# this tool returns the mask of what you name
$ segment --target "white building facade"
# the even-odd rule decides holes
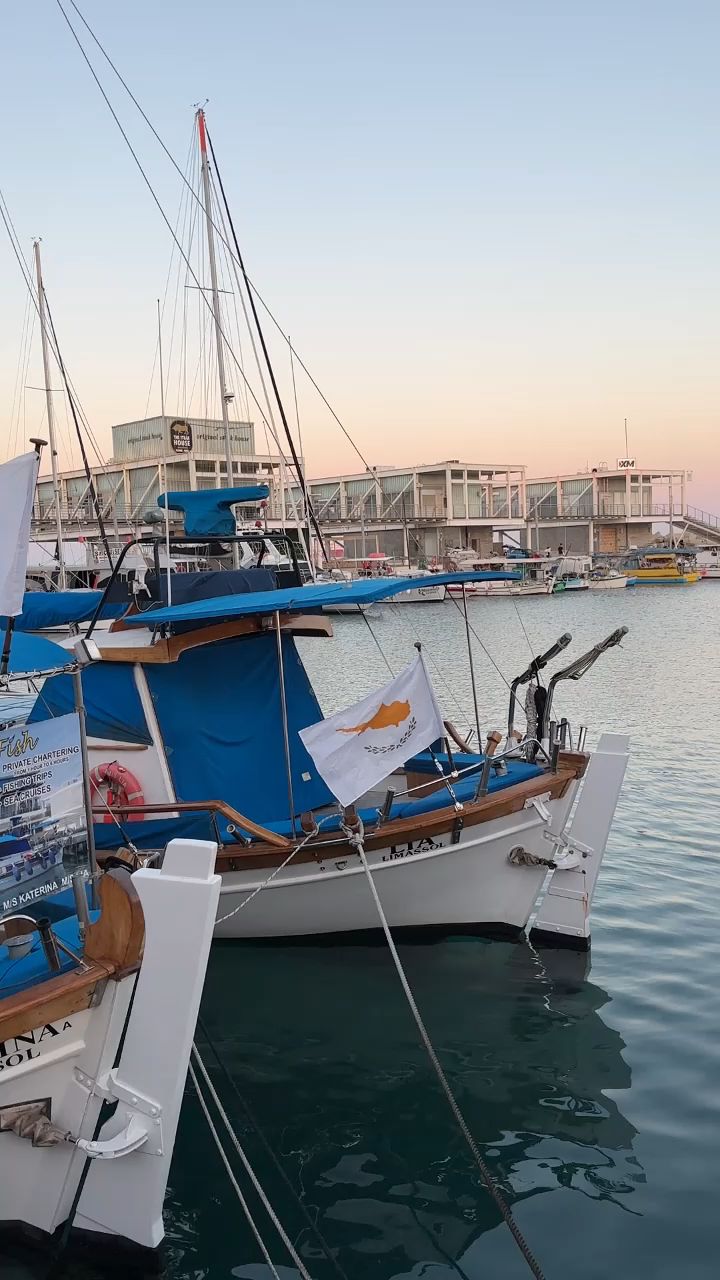
[[[174,417],[165,415],[112,426],[113,457],[105,464],[90,466],[102,516],[109,529],[125,535],[144,525],[146,512],[157,509],[157,497],[162,491],[208,489],[241,484],[267,483],[275,493],[279,493],[281,467],[278,458],[256,452],[254,426],[248,422],[230,422],[230,435],[233,475],[228,482],[223,421]],[[95,534],[98,523],[87,476],[83,470],[65,471],[60,476],[61,512],[65,528],[75,533]],[[53,531],[55,522],[55,501],[51,477],[42,476],[38,482],[35,509],[35,529]],[[261,514],[253,508],[247,511],[248,517]]]
[[[399,561],[438,560],[452,547],[471,547],[483,556],[491,553],[495,533],[504,532],[518,545],[525,539],[525,468],[516,464],[467,463],[454,459],[435,463],[394,468],[380,467],[361,473],[348,473],[309,481],[309,490],[318,521],[329,544],[349,560],[359,560],[373,554],[385,554]]]

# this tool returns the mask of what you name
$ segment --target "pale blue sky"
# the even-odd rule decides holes
[[[720,449],[717,443],[720,178],[718,58],[720,9],[717,3],[655,1],[458,3],[268,1],[84,0],[84,10],[181,164],[190,142],[193,103],[203,99],[250,271],[373,464],[454,457],[480,461],[527,461],[536,472],[622,455],[622,419],[630,419],[631,451],[646,463],[695,467],[697,501],[720,511]],[[107,425],[144,413],[154,346],[154,300],[165,285],[170,239],[53,1],[39,0],[3,14],[5,116],[2,185],[22,239],[42,234],[46,284],[70,367],[101,441],[108,442]],[[25,296],[8,244],[1,240],[0,405],[9,421]],[[302,392],[306,452],[315,475],[353,463],[350,451],[317,402]],[[179,183],[105,67],[102,74],[172,216],[178,206]],[[39,424],[40,396],[29,392],[26,427]]]

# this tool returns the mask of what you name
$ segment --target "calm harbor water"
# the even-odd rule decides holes
[[[717,1275],[717,1154],[720,1135],[720,755],[719,582],[694,587],[590,593],[513,601],[471,601],[477,671],[484,730],[504,724],[507,690],[496,668],[508,679],[565,629],[573,633],[572,657],[623,623],[631,628],[622,650],[611,651],[578,685],[561,685],[556,707],[577,724],[632,733],[632,759],[596,896],[591,957],[463,937],[400,949],[414,992],[464,1113],[547,1277],[698,1279]],[[382,946],[260,946],[226,943],[213,947],[198,1041],[241,1140],[314,1280],[437,1280],[523,1277],[529,1273],[478,1176],[420,1046],[387,950]],[[336,619],[336,642],[300,642],[325,710],[334,710],[389,678],[379,645],[395,670],[413,655],[413,640],[421,638],[445,713],[464,729],[473,721],[461,615],[449,604],[389,608],[368,627],[360,618]],[[164,1276],[169,1280],[269,1280],[270,1276],[226,1179],[192,1090],[188,1087],[170,1180]],[[47,1264],[20,1259],[0,1265],[1,1275],[45,1280]],[[56,1265],[51,1275],[93,1279],[108,1271],[73,1259]],[[282,1280],[297,1274],[276,1239],[270,1249]],[[273,1233],[257,1209],[268,1242]]]

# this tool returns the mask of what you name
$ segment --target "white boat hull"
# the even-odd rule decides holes
[[[525,927],[547,872],[544,867],[513,867],[508,860],[510,850],[520,844],[545,857],[550,846],[543,841],[542,824],[534,810],[470,828],[457,844],[451,844],[449,834],[366,852],[390,927],[459,929],[471,927],[519,932]],[[234,872],[224,873],[216,936],[253,938],[303,936],[363,932],[381,927],[359,858],[354,855],[286,868],[243,911],[223,922],[222,917],[236,908],[266,877],[268,873]],[[434,847],[428,850],[422,847],[430,842]],[[553,807],[570,803],[555,801]]]
[[[628,580],[625,575],[614,575],[596,580],[590,580],[588,585],[591,590],[597,590],[620,589],[627,587]]]
[[[411,589],[401,592],[389,598],[392,604],[443,602],[446,597],[446,589],[444,585],[430,585],[428,586]]]
[[[539,583],[529,583],[495,582],[490,581],[466,584],[466,592],[467,596],[480,596],[490,598],[514,598],[528,596],[546,595],[550,593],[550,588],[547,584]],[[448,593],[457,596],[462,596],[462,587],[448,586]]]
[[[390,927],[518,933],[526,929],[547,876],[546,866],[514,865],[508,854],[520,845],[527,853],[547,860],[554,848],[544,833],[560,833],[564,828],[580,784],[582,789],[574,821],[589,804],[600,834],[586,868],[577,873],[576,918],[571,927],[558,930],[574,937],[590,937],[583,895],[592,863],[592,884],[599,868],[627,761],[627,739],[606,735],[599,745],[582,784],[572,783],[562,798],[544,801],[539,808],[530,800],[522,811],[463,829],[456,844],[448,833],[366,852]],[[362,932],[380,927],[359,856],[345,853],[333,859],[331,849],[323,860],[288,865],[243,907],[243,902],[268,880],[272,870],[236,870],[223,873],[215,936],[229,938],[295,937]],[[612,750],[604,751],[603,744],[613,738]]]

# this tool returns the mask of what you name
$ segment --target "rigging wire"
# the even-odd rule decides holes
[[[195,1043],[192,1044],[192,1056],[199,1069],[205,1084],[231,1141],[256,1192],[287,1251],[303,1280],[311,1280],[309,1273],[284,1229],[253,1169],[232,1127]],[[193,1071],[193,1080],[197,1089],[197,1078]],[[192,1072],[192,1062],[190,1068]]]
[[[153,361],[145,407],[144,417],[147,419],[158,360],[160,338],[157,334],[154,351]],[[166,303],[173,267],[174,251],[172,251],[170,257],[161,306],[161,321],[164,316]],[[184,209],[186,218],[189,202],[186,192],[182,191],[175,227],[177,233],[181,219]],[[194,130],[190,141],[186,169],[189,167],[194,150],[193,144],[194,138]],[[168,367],[170,363],[172,349],[172,337],[168,359]],[[178,261],[178,275],[181,266]],[[183,218],[183,229],[185,224],[185,218]]]
[[[240,270],[245,282],[256,331],[258,336],[285,434],[305,503],[305,509],[314,529],[325,561],[329,564],[329,559],[320,527],[310,495],[302,466],[300,462],[287,418],[262,328],[252,293],[249,286],[248,278],[218,164],[210,131],[206,128],[207,138],[228,224],[230,229]]]
[[[412,640],[414,647],[421,643],[423,654],[429,658],[435,670],[436,676],[444,686],[451,698],[463,721],[469,724],[468,732],[473,727],[460,698],[434,656],[431,648],[427,646],[427,641],[411,628],[409,619],[404,618],[403,605],[391,596],[387,602],[393,615]],[[478,749],[483,749],[480,742]]]
[[[373,630],[365,610],[358,606],[360,610],[361,615],[364,620],[372,638],[379,651],[381,656],[391,675],[394,677],[395,673],[382,647],[378,638]]]
[[[59,7],[92,77],[116,124],[163,220],[173,240],[189,269],[194,282],[200,291],[200,296],[211,313],[211,304],[204,294],[200,281],[193,270],[188,257],[173,230],[172,225],[127,133],[120,120],[69,18],[61,0],[55,0]],[[226,347],[230,357],[237,367],[247,386],[250,395],[260,415],[264,418],[264,412],[256,395],[237,359],[236,355],[221,326],[218,325],[219,334]],[[180,172],[183,182],[187,181],[174,160],[173,165]],[[299,474],[299,482],[304,485],[304,478]],[[320,534],[320,541],[322,546],[322,538]]]
[[[0,214],[26,286],[30,295],[36,313],[39,317],[39,303],[34,282],[23,257],[21,244],[5,199],[0,189]],[[88,439],[97,458],[100,469],[107,473],[107,464],[101,455],[93,431],[72,380],[66,370],[65,377],[72,392],[75,407],[84,425]],[[60,362],[58,350],[50,334],[50,346],[59,366]]]
[[[471,632],[479,644],[489,661],[508,689],[510,691],[511,685],[492,656],[473,625],[468,620],[468,626]],[[463,612],[460,605],[456,599],[454,593],[447,592],[453,603],[461,614]]]
[[[72,7],[93,41],[145,122],[166,156],[182,180],[188,185],[185,176],[160,135],[153,125],[140,103],[74,0],[69,0]],[[281,325],[252,281],[246,276],[248,292],[252,291],[281,335],[335,421],[368,472],[372,471],[371,466],[346,428],[297,351],[291,344]],[[110,105],[63,5],[61,0],[55,0],[106,101]],[[219,227],[211,223],[232,254],[232,249]],[[199,194],[192,190],[192,195],[205,213],[205,207]],[[208,210],[208,215],[212,223],[212,210]],[[126,142],[130,145],[122,129]],[[118,126],[119,122],[113,111]]]
[[[236,1178],[225,1151],[219,1134],[214,1124],[206,1102],[201,1091],[198,1079],[192,1062],[189,1062],[189,1074],[195,1089],[196,1094],[213,1139],[232,1186],[235,1191],[242,1209],[267,1265],[275,1280],[280,1280],[279,1274],[272,1261],[269,1253]]]
[[[16,404],[18,409],[18,423],[20,402],[19,395],[20,388],[25,386],[25,368],[27,352],[29,345],[29,330],[32,308],[30,296],[26,294],[16,372],[10,415],[10,429],[8,436],[7,448],[10,449],[10,443],[13,436],[13,428],[16,418]],[[11,453],[7,451],[5,457],[10,457]]]
[[[53,339],[60,372],[64,385],[75,427],[92,501],[94,506],[100,534],[110,568],[112,571],[114,566],[98,496],[86,452],[79,421],[76,411],[74,399],[66,373],[46,292],[43,286],[43,292],[50,329]]]

